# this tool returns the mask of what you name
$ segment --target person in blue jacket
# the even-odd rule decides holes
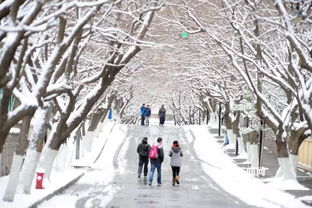
[[[144,126],[145,125],[145,121],[144,123],[145,119],[145,116],[144,115],[146,110],[145,106],[144,102],[140,108],[141,121],[141,125]]]
[[[146,126],[149,126],[149,119],[151,115],[151,110],[149,105],[146,106],[148,107],[146,107],[144,116],[146,121]]]

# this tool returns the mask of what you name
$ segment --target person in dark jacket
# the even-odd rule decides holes
[[[145,125],[144,120],[145,122],[145,116],[144,116],[146,108],[145,109],[145,105],[144,102],[140,108],[141,121],[141,125],[144,126]]]
[[[158,114],[159,120],[159,125],[162,126],[164,125],[166,113],[166,108],[165,110],[164,105],[161,105],[161,109],[160,107]]]
[[[137,149],[137,153],[139,154],[138,174],[138,178],[140,178],[142,173],[142,168],[144,165],[144,171],[143,169],[144,175],[144,180],[147,180],[148,167],[149,157],[150,145],[148,143],[148,139],[147,137],[143,137],[142,142],[138,145]]]
[[[170,164],[172,168],[173,179],[172,180],[172,185],[175,186],[175,183],[179,184],[179,177],[180,169],[182,161],[183,154],[181,150],[181,148],[178,142],[178,141],[175,140],[171,148],[169,155],[171,158]]]
[[[149,105],[147,105],[144,115],[146,122],[146,126],[149,126],[149,119],[151,115],[151,110]]]
[[[157,140],[157,144],[153,144],[156,145],[157,145],[158,158],[152,159],[150,158],[151,167],[150,170],[149,181],[149,185],[152,185],[153,178],[155,170],[156,168],[157,170],[157,180],[158,186],[160,186],[162,185],[161,178],[161,167],[162,163],[164,160],[164,151],[162,145],[162,139],[160,136]]]

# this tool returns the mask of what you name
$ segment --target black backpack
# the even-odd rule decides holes
[[[147,144],[140,144],[142,145],[140,149],[139,155],[142,156],[147,157],[149,154],[148,149],[149,149]]]

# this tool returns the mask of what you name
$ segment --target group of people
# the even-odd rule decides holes
[[[151,114],[151,110],[150,105],[145,105],[144,102],[140,108],[141,122],[142,127],[143,126],[149,126],[149,121]],[[162,104],[158,112],[159,121],[159,125],[162,126],[164,125],[166,114],[166,110],[163,105]]]
[[[148,181],[149,179],[149,185],[152,185],[155,169],[157,169],[157,182],[158,186],[162,186],[161,173],[161,167],[164,160],[164,151],[162,145],[162,141],[163,141],[161,137],[157,138],[157,143],[151,146],[148,143],[148,138],[144,137],[140,143],[137,148],[137,152],[139,156],[138,173],[138,178],[141,178],[142,170],[143,168],[144,180],[147,181],[148,167],[149,160],[151,165]],[[169,153],[170,160],[170,164],[172,169],[172,185],[180,184],[180,171],[182,160],[183,154],[180,145],[176,139],[173,143]]]

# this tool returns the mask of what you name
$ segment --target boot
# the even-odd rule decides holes
[[[179,176],[176,176],[175,179],[176,183],[179,184]]]
[[[175,184],[176,180],[174,179],[172,179],[172,185],[175,186]]]

